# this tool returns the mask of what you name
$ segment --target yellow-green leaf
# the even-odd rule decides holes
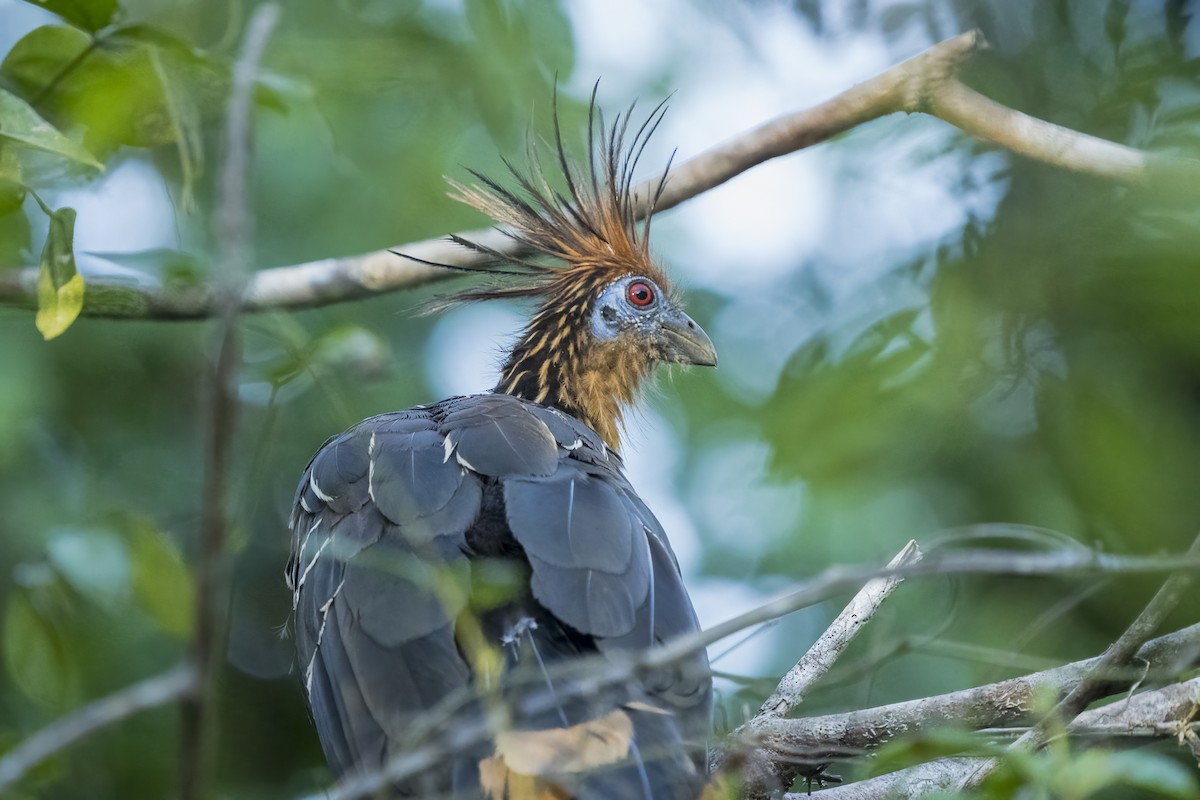
[[[38,282],[38,309],[35,322],[37,328],[47,340],[57,337],[71,325],[82,310],[84,295],[84,283],[76,268],[73,250],[73,231],[76,215],[73,208],[63,208],[50,212],[49,230],[40,263]]]
[[[14,684],[26,695],[37,702],[54,707],[62,707],[70,694],[72,682],[70,663],[63,640],[52,622],[37,610],[24,592],[17,590],[8,595],[4,616],[3,646],[6,669]]]
[[[5,139],[19,145],[55,154],[102,171],[103,167],[84,146],[64,135],[45,120],[26,101],[0,88],[0,139]]]
[[[187,569],[179,550],[171,540],[148,524],[138,524],[129,536],[133,562],[133,587],[135,602],[164,630],[181,638],[187,637],[191,632],[194,604],[194,581]]]

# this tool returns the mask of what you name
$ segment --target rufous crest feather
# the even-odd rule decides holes
[[[639,385],[653,365],[641,352],[592,345],[588,320],[593,301],[604,287],[627,275],[645,276],[669,293],[671,283],[651,257],[648,243],[652,214],[666,184],[670,159],[649,197],[637,197],[633,184],[635,170],[648,142],[665,115],[666,101],[660,102],[635,129],[632,123],[636,102],[606,126],[593,89],[588,113],[587,160],[582,167],[572,160],[565,147],[554,93],[554,141],[549,146],[562,189],[553,188],[535,146],[530,145],[527,172],[504,162],[516,184],[514,190],[475,170],[468,170],[478,182],[470,185],[450,179],[451,197],[485,213],[499,224],[499,229],[518,244],[519,254],[509,254],[455,235],[450,239],[479,256],[477,263],[465,266],[438,265],[492,276],[491,284],[468,288],[441,298],[439,306],[494,299],[533,298],[540,304],[506,361],[496,390],[560,408],[588,423],[616,448],[622,408],[634,401]]]

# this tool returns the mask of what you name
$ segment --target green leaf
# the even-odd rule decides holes
[[[84,296],[84,283],[76,268],[73,250],[73,231],[76,214],[73,208],[64,208],[52,211],[46,210],[50,215],[50,226],[40,262],[38,282],[38,309],[35,321],[37,328],[47,341],[61,334],[75,321],[82,309]]]
[[[231,80],[231,70],[227,62],[191,45],[188,41],[161,29],[146,25],[131,25],[115,29],[105,42],[130,49],[148,64],[150,70],[144,70],[148,93],[155,105],[146,115],[158,122],[140,133],[147,143],[174,144],[178,152],[184,209],[189,211],[193,204],[193,186],[202,172],[204,155],[202,129],[205,120],[221,120]]]
[[[47,122],[26,102],[13,94],[0,89],[0,140],[7,140],[22,146],[55,154],[102,171],[104,167],[83,146],[64,135]]]
[[[164,630],[181,638],[189,637],[192,627],[194,608],[194,582],[178,549],[172,541],[148,524],[138,524],[130,536],[133,559],[133,587],[135,602]]]
[[[13,146],[0,143],[0,180],[6,180],[15,183],[21,183],[23,179],[23,169],[20,161],[17,157],[15,150]]]
[[[286,114],[295,106],[314,103],[316,93],[312,85],[296,77],[259,68],[256,74],[254,96],[256,103],[267,109]]]
[[[110,609],[128,594],[131,580],[130,557],[125,544],[117,535],[105,530],[63,529],[52,537],[47,547],[47,554],[52,565],[73,588],[90,599]]]
[[[50,86],[65,79],[71,69],[81,67],[85,61],[87,52],[95,46],[90,36],[76,28],[59,25],[45,25],[31,31],[14,44],[0,64],[0,71],[17,93],[24,97],[33,98],[47,91]]]
[[[868,775],[875,776],[905,768],[915,764],[940,758],[968,755],[978,756],[997,755],[1003,753],[1003,749],[993,746],[973,732],[951,728],[934,728],[915,735],[900,738],[886,744],[878,750],[876,756],[868,764]]]
[[[9,595],[4,617],[3,646],[6,669],[14,684],[30,698],[42,704],[57,707],[63,706],[71,693],[72,676],[66,648],[61,636],[53,623],[37,610],[24,592],[14,590]]]
[[[167,248],[152,248],[147,250],[118,252],[102,251],[89,251],[90,255],[131,270],[135,270],[157,278],[163,283],[175,287],[195,287],[201,285],[208,273],[208,263],[197,255],[188,252]]]
[[[182,206],[185,211],[192,211],[195,205],[193,191],[194,184],[201,165],[203,150],[200,134],[200,113],[191,96],[168,67],[160,49],[152,47],[148,49],[150,61],[161,90],[163,101],[173,140],[178,154],[181,174]]]
[[[386,341],[366,328],[354,325],[334,327],[319,337],[313,345],[309,363],[313,368],[349,368],[365,379],[377,378],[386,373],[391,363],[391,353]]]
[[[30,4],[47,10],[80,27],[90,31],[95,31],[108,25],[112,20],[118,8],[117,0],[25,0]]]
[[[194,47],[181,38],[148,25],[133,25],[108,29],[102,38],[93,39],[75,29],[48,25],[31,32],[14,45],[0,67],[8,83],[24,97],[38,98],[37,109],[47,118],[86,131],[85,142],[91,152],[105,158],[122,146],[149,147],[172,143],[179,147],[184,183],[190,183],[199,172],[201,155],[201,122],[220,119],[229,84],[229,68],[226,62]]]
[[[1196,781],[1190,771],[1177,761],[1148,751],[1111,751],[1096,749],[1083,752],[1073,761],[1056,771],[1055,780],[1058,789],[1083,798],[1114,786],[1133,787],[1153,792],[1159,796],[1184,799],[1197,797],[1198,789]]]
[[[26,194],[26,188],[22,183],[0,176],[0,216],[11,213],[21,208]]]
[[[4,213],[0,211],[0,269],[23,263],[29,252],[31,237],[30,220],[19,205]],[[24,188],[23,186],[18,189],[23,198]],[[5,190],[0,187],[0,196]]]
[[[19,210],[22,206],[26,193],[26,188],[23,183],[23,173],[22,166],[12,146],[0,144],[0,217],[4,216]],[[0,251],[4,251],[4,245],[0,243]],[[0,242],[5,241],[0,237]]]

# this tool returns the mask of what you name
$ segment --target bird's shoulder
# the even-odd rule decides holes
[[[383,498],[383,514],[395,524],[404,524],[414,517],[430,516],[466,474],[489,479],[548,478],[563,470],[577,470],[599,480],[627,486],[620,455],[586,424],[556,409],[505,394],[489,393],[452,397],[437,403],[371,416],[324,442],[308,463],[297,486],[291,523],[294,529],[300,518],[327,511],[347,515]],[[395,508],[389,498],[399,499],[401,507]]]
[[[331,537],[344,560],[385,539],[401,539],[404,548],[453,561],[480,550],[481,532],[499,531],[496,546],[517,549],[532,569],[531,588],[537,599],[577,630],[599,637],[623,637],[644,626],[638,618],[656,575],[678,581],[678,565],[664,529],[625,477],[622,458],[588,425],[558,410],[509,395],[492,393],[449,398],[437,403],[369,417],[325,443],[309,463],[297,488],[292,518],[293,560],[288,579],[297,597],[304,582],[304,566]],[[649,646],[665,632],[652,624],[640,646]],[[692,628],[693,619],[681,619],[682,627]]]

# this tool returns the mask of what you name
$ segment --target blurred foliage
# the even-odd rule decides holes
[[[846,166],[839,193],[854,199],[875,176],[852,166],[880,149],[915,171],[953,164],[966,213],[961,226],[886,263],[882,313],[849,315],[815,273],[821,265],[800,252],[769,298],[779,319],[803,309],[812,332],[781,349],[764,313],[748,314],[740,287],[695,293],[690,305],[723,347],[718,320],[735,320],[747,364],[679,377],[654,403],[671,424],[675,484],[702,541],[696,585],[732,582],[771,591],[833,563],[887,558],[913,536],[928,550],[970,542],[1046,548],[1071,540],[1128,553],[1181,552],[1200,527],[1200,280],[1197,194],[1187,188],[1124,187],[1006,156],[982,179],[974,166],[998,160],[988,147],[956,134],[905,151],[902,139],[929,131],[915,119],[878,122],[820,150]],[[0,747],[13,743],[73,707],[169,667],[184,653],[193,603],[190,571],[202,463],[201,384],[211,354],[204,324],[81,321],[70,207],[55,208],[58,195],[101,190],[117,171],[141,166],[159,180],[174,207],[174,247],[87,256],[179,286],[205,282],[211,267],[214,175],[230,66],[248,9],[237,1],[49,0],[0,6],[0,20],[37,17],[0,61],[0,270],[41,261],[40,311],[0,310],[0,480],[6,504],[0,525]],[[551,0],[467,0],[463,3],[298,0],[288,4],[256,87],[256,263],[263,267],[356,253],[481,225],[478,215],[447,200],[442,176],[468,166],[499,173],[500,154],[520,153],[529,126],[544,132],[552,83],[572,80],[576,43],[590,34]],[[214,790],[233,797],[291,797],[328,780],[280,630],[289,616],[282,579],[292,482],[322,439],[367,415],[432,399],[433,320],[413,314],[424,292],[298,313],[246,318],[233,575]],[[1134,146],[1196,156],[1200,142],[1200,25],[1185,2],[954,0],[793,0],[794,14],[825,40],[860,37],[898,57],[977,25],[993,45],[963,76],[990,97],[1042,118]],[[803,712],[860,707],[950,690],[1098,652],[1120,632],[1157,585],[1153,578],[1107,582],[980,577],[912,582],[896,594]],[[160,797],[173,791],[177,715],[161,708],[76,746],[22,783],[23,797]],[[1194,797],[1195,771],[1171,746],[1128,753],[1051,748],[1038,757],[1012,759],[983,790],[994,797]],[[722,726],[756,706],[807,643],[778,625],[754,674],[736,676],[717,718]],[[958,733],[931,734],[885,752],[879,766],[988,746]],[[850,231],[865,238],[886,208],[859,209]],[[688,66],[670,63],[646,79],[648,96]],[[564,129],[580,129],[581,102],[563,98]],[[764,392],[748,393],[736,375],[761,375]],[[803,626],[806,635],[837,609],[821,607]],[[1172,622],[1195,621],[1193,595]]]

